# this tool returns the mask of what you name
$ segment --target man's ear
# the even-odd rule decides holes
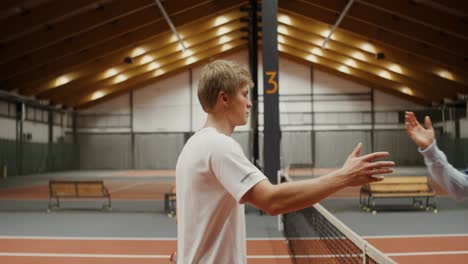
[[[228,103],[228,95],[223,91],[221,91],[218,96],[219,101],[223,103]]]

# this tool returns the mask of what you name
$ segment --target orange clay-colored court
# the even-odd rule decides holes
[[[174,219],[168,218],[163,212],[162,199],[174,181],[174,172],[170,170],[158,171],[69,172],[62,174],[54,174],[53,179],[62,178],[69,179],[74,174],[84,178],[98,178],[103,179],[115,205],[112,212],[104,212],[87,207],[94,202],[99,210],[100,200],[87,199],[87,204],[77,206],[78,200],[63,201],[65,208],[49,213],[45,213],[48,199],[48,176],[36,176],[30,185],[25,181],[13,183],[0,190],[0,197],[3,207],[15,203],[39,202],[27,211],[15,210],[1,212],[3,220],[14,214],[23,214],[27,217],[36,214],[38,219],[23,219],[24,223],[11,226],[18,232],[2,232],[0,239],[0,263],[18,264],[23,263],[82,263],[86,264],[109,263],[169,263],[169,255],[176,249],[176,233],[158,235],[158,228],[165,229],[164,225],[176,226]],[[391,223],[384,219],[395,212],[382,211],[375,215],[359,210],[357,199],[359,188],[347,188],[324,201],[325,206],[340,213],[340,205],[346,203],[347,210],[353,214],[358,214],[372,225],[378,222],[377,230],[370,230],[372,235],[362,235],[368,242],[398,263],[468,263],[468,235],[465,229],[456,233],[438,233],[438,226],[428,227],[427,234],[404,233],[405,227],[401,233],[389,234],[384,229]],[[96,231],[92,234],[79,235],[73,232],[73,221],[69,220],[71,225],[63,227],[65,232],[58,234],[51,223],[44,232],[38,230],[29,234],[21,231],[21,227],[34,226],[44,215],[50,219],[67,216],[79,217],[82,209],[87,215],[103,216],[110,222],[98,224],[109,227],[108,231],[113,232],[112,217],[128,211],[132,214],[132,207],[118,207],[122,203],[150,203],[150,207],[134,214],[160,215],[154,221],[151,236],[118,236],[118,230],[110,236],[105,232]],[[286,239],[279,233],[267,235],[252,234],[248,233],[247,245],[248,263],[292,263]],[[318,263],[338,263],[329,250],[314,239],[305,239],[310,248],[316,249],[313,254],[304,251],[303,258],[311,258]],[[448,210],[459,210],[462,215],[468,213],[463,208],[444,208],[442,201],[449,199],[443,191],[438,191],[440,213],[403,211],[396,213],[401,214],[398,218],[414,214],[420,219],[438,217],[449,213]],[[247,214],[247,227],[254,225],[261,228],[263,221],[270,221],[269,231],[275,225],[270,216],[260,215],[253,208]],[[313,174],[326,173],[329,169],[318,170],[297,170],[293,172],[299,180]],[[127,228],[131,230],[136,223],[129,222]],[[452,219],[457,223],[464,219]],[[54,231],[47,235],[47,229]],[[67,203],[73,206],[67,209]],[[38,226],[47,226],[46,222]],[[160,219],[166,219],[163,224]],[[467,206],[460,203],[460,207]]]

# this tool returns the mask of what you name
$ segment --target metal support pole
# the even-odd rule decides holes
[[[257,0],[250,0],[250,9],[249,42],[249,58],[250,70],[254,84],[251,93],[252,106],[251,113],[252,142],[252,147],[251,151],[253,163],[259,168],[259,140],[258,117],[258,17],[257,13],[258,7]]]
[[[129,94],[130,112],[130,126],[131,146],[131,167],[132,169],[136,169],[135,166],[135,142],[134,125],[133,118],[134,120],[133,103],[134,99],[134,94],[132,89]]]
[[[327,42],[328,42],[331,37],[331,36],[339,25],[346,14],[350,8],[354,1],[355,0],[350,0],[347,4],[344,9],[341,13],[335,24],[333,26],[331,30],[328,35],[324,41],[322,45],[322,48],[325,48]]]
[[[48,163],[48,169],[49,171],[53,171],[54,164],[53,141],[53,137],[54,137],[53,133],[54,113],[52,110],[49,109],[47,110],[48,114],[48,131],[49,129],[48,137],[48,153],[47,157]]]
[[[375,97],[374,88],[371,88],[371,136],[371,153],[375,151],[375,144],[374,140],[375,136]]]
[[[314,69],[312,65],[310,68],[310,78],[311,98],[311,157],[311,163],[313,167],[315,167],[316,159],[316,141],[315,122],[314,101]]]
[[[277,184],[277,171],[281,168],[280,159],[281,132],[279,120],[279,63],[278,44],[277,40],[278,36],[277,28],[278,24],[277,18],[278,10],[278,0],[269,0],[267,1],[262,1],[262,5],[263,59],[264,101],[264,142],[263,146],[264,160],[264,172],[273,184]]]
[[[190,104],[189,117],[190,123],[189,130],[190,134],[192,133],[193,129],[193,75],[192,68],[189,68],[189,94],[190,92],[189,101],[190,99],[189,106]]]
[[[163,16],[168,24],[170,28],[177,38],[182,48],[182,52],[186,50],[186,48],[180,35],[175,28],[175,27],[167,13],[164,8],[160,1],[161,0],[155,0],[155,1],[159,8]]]

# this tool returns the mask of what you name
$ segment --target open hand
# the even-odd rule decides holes
[[[343,175],[347,178],[347,186],[356,186],[361,185],[372,182],[379,181],[385,179],[380,174],[386,174],[394,172],[391,168],[396,164],[392,161],[373,161],[380,158],[386,157],[390,154],[387,152],[377,152],[369,154],[363,156],[359,156],[362,148],[362,144],[360,142],[354,150],[349,156],[340,170]]]
[[[435,133],[430,119],[427,115],[425,118],[425,124],[426,128],[422,127],[416,118],[413,112],[405,112],[405,126],[408,134],[413,141],[417,145],[422,149],[425,149],[432,144],[435,138]]]

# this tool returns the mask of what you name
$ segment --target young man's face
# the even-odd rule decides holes
[[[253,107],[249,97],[249,87],[245,86],[237,91],[234,95],[230,97],[230,102],[228,112],[228,116],[230,123],[234,126],[238,126],[247,124],[249,115],[250,108]]]

